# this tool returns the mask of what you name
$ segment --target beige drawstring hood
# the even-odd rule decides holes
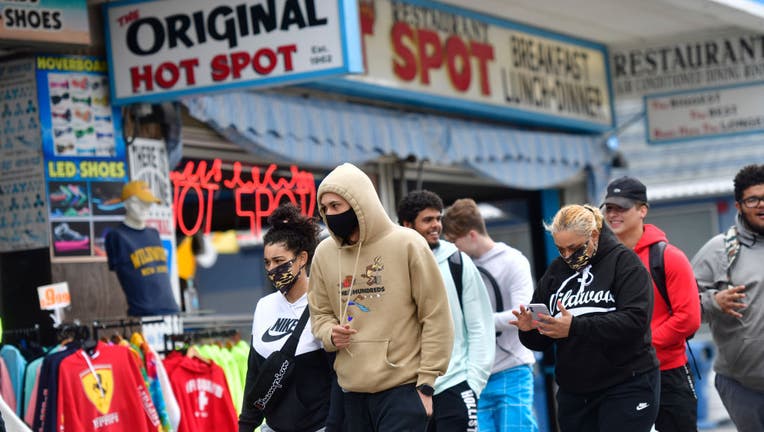
[[[318,201],[326,193],[335,193],[347,201],[358,219],[359,239],[353,244],[343,244],[343,240],[333,234],[322,241],[316,249],[311,268],[308,295],[313,333],[330,352],[336,350],[331,340],[332,326],[348,324],[358,332],[352,336],[349,348],[338,352],[335,366],[340,384],[344,390],[373,393],[408,383],[433,385],[436,377],[446,372],[453,342],[453,327],[445,289],[437,263],[425,240],[415,231],[395,225],[387,215],[368,176],[353,165],[346,163],[334,169],[322,182],[318,189]],[[326,215],[319,209],[322,218],[326,221]]]

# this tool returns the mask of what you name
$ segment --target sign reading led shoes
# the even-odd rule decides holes
[[[182,94],[207,92],[229,88],[284,84],[361,71],[360,48],[356,0],[245,0],[224,5],[206,0],[167,0],[165,1],[108,3],[105,9],[112,95],[112,102],[116,104],[173,99]]]

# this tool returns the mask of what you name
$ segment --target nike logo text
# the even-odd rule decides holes
[[[639,411],[643,410],[644,409],[649,407],[650,406],[648,403],[642,402],[643,403],[639,403],[636,407],[636,410]]]
[[[262,341],[267,343],[276,341],[285,337],[291,334],[299,321],[298,319],[278,318],[274,324],[262,335]]]

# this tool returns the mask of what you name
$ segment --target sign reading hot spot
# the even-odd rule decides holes
[[[202,93],[230,88],[279,85],[331,76],[361,72],[360,34],[357,21],[357,6],[355,0],[274,0],[266,2],[250,0],[229,6],[203,0],[132,1],[107,4],[105,10],[113,102],[117,105],[138,102],[172,100],[183,94]]]
[[[214,207],[213,196],[222,189],[230,190],[234,196],[236,215],[249,220],[250,229],[253,237],[260,237],[263,223],[281,203],[288,201],[300,208],[302,213],[311,217],[316,206],[316,183],[312,174],[293,165],[289,167],[289,175],[279,175],[277,165],[272,164],[263,170],[256,166],[246,166],[237,161],[233,163],[233,169],[229,177],[224,177],[221,159],[216,159],[210,164],[204,161],[186,163],[182,169],[169,173],[173,184],[173,204],[175,209],[176,225],[184,235],[191,236],[200,231],[210,234]],[[197,204],[198,210],[196,215],[185,217],[183,209],[189,201]]]

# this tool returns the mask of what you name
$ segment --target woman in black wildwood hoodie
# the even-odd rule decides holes
[[[239,420],[239,432],[252,432],[266,418],[261,430],[280,432],[332,432],[341,430],[341,426],[333,424],[334,420],[341,421],[341,412],[335,414],[335,408],[329,419],[330,397],[333,387],[337,387],[329,356],[318,339],[313,336],[309,321],[302,331],[295,353],[295,367],[292,379],[275,405],[262,411],[254,406],[259,395],[255,394],[255,384],[262,364],[269,355],[282,347],[289,338],[307,305],[308,278],[306,273],[318,241],[319,228],[314,219],[303,216],[295,206],[288,204],[276,209],[269,218],[270,228],[263,238],[265,268],[272,284],[277,291],[260,299],[254,312],[252,345],[249,356],[243,404]]]
[[[552,316],[534,315],[523,306],[513,314],[519,319],[511,323],[518,326],[520,341],[530,349],[542,352],[554,344],[556,348],[555,376],[559,387],[557,395],[559,424],[562,432],[580,431],[593,432],[599,431],[640,432],[650,431],[658,412],[659,390],[659,364],[651,343],[650,323],[653,306],[653,288],[649,273],[635,253],[622,245],[604,223],[600,210],[589,205],[569,205],[560,209],[548,228],[561,255],[548,268],[533,294],[532,303],[542,303],[548,306]]]

